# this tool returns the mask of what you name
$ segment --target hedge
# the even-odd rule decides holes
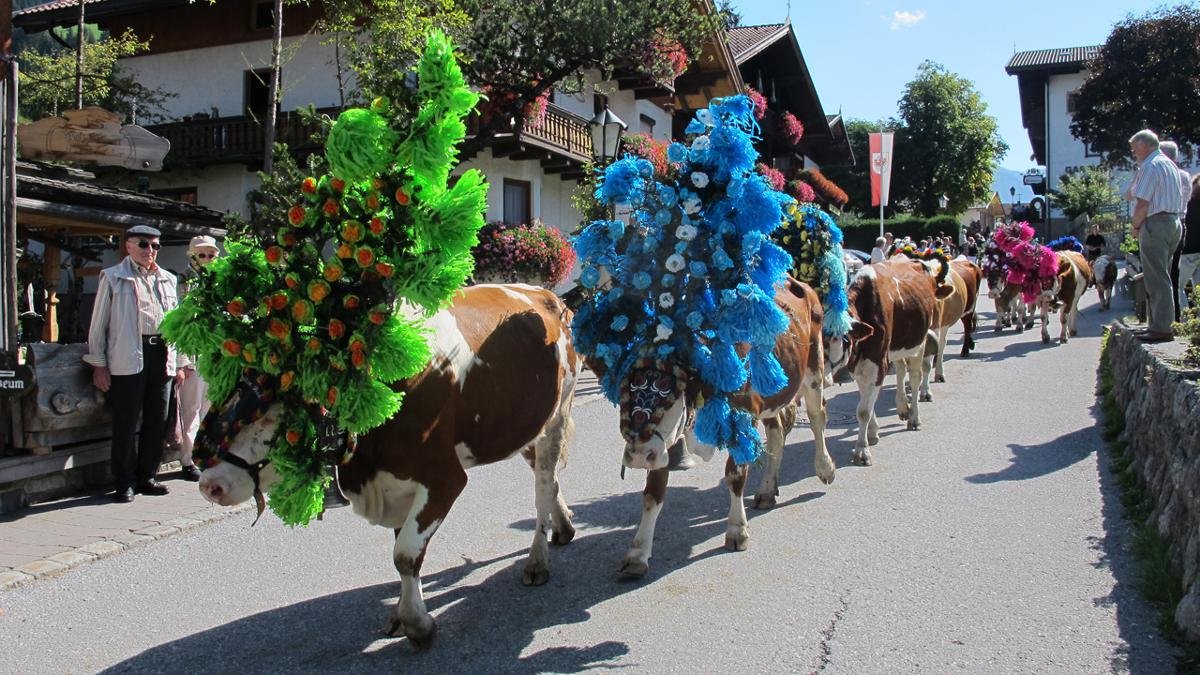
[[[939,215],[927,219],[915,216],[900,216],[884,220],[884,231],[893,233],[897,239],[909,236],[915,241],[944,234],[953,238],[957,236],[959,224],[955,216]],[[868,251],[874,247],[875,241],[879,234],[879,220],[846,217],[839,220],[839,225],[843,231],[845,240],[844,247]]]

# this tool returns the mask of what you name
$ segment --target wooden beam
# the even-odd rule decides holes
[[[58,286],[61,270],[61,251],[56,245],[46,244],[43,253],[43,266],[42,273],[45,291],[45,318],[42,337],[43,341],[54,343],[58,342],[59,337],[58,314],[57,308],[60,303],[58,296]]]
[[[538,149],[532,149],[521,145],[521,149],[511,154],[509,158],[514,161],[535,160],[544,160],[549,155],[546,151]]]

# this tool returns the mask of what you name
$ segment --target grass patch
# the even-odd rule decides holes
[[[1162,538],[1151,518],[1155,505],[1153,497],[1135,470],[1133,453],[1120,437],[1125,428],[1124,412],[1116,401],[1110,351],[1110,330],[1106,329],[1102,339],[1101,359],[1099,367],[1097,392],[1100,397],[1101,435],[1108,444],[1110,464],[1120,489],[1120,500],[1133,527],[1133,551],[1138,561],[1138,586],[1141,593],[1160,612],[1159,627],[1163,634],[1181,650],[1176,668],[1182,673],[1200,673],[1200,644],[1188,642],[1174,623],[1174,611],[1183,596],[1182,574],[1171,561],[1169,544]]]

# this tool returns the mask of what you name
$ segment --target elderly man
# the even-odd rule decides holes
[[[93,384],[106,394],[112,417],[111,470],[117,486],[112,498],[120,503],[133,501],[135,492],[148,495],[165,495],[170,491],[155,478],[162,456],[169,401],[177,374],[175,353],[158,332],[165,313],[177,305],[177,284],[175,276],[156,265],[161,233],[155,228],[139,225],[127,229],[123,246],[126,257],[117,264],[101,271],[88,338],[88,352],[82,359],[93,367]],[[140,435],[135,443],[139,416],[141,420]]]
[[[1181,299],[1183,289],[1180,286],[1180,262],[1184,243],[1188,235],[1187,231],[1186,218],[1192,187],[1191,175],[1179,166],[1179,152],[1178,145],[1172,141],[1162,141],[1160,145],[1160,151],[1175,164],[1181,182],[1182,199],[1180,211],[1180,217],[1183,228],[1183,233],[1180,244],[1173,255],[1170,272],[1173,290],[1174,312],[1175,322],[1180,321],[1181,304],[1187,306],[1186,298]]]
[[[1148,329],[1137,336],[1140,341],[1153,343],[1173,340],[1171,329],[1174,312],[1173,290],[1170,277],[1171,259],[1181,239],[1182,231],[1180,220],[1183,198],[1178,169],[1159,149],[1159,138],[1151,130],[1141,130],[1130,138],[1131,151],[1139,166],[1127,194],[1134,203],[1132,221],[1132,233],[1138,239],[1148,305]]]

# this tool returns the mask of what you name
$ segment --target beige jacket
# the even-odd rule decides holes
[[[102,270],[93,310],[88,340],[89,351],[82,359],[92,366],[107,367],[112,375],[134,375],[143,370],[142,341],[139,328],[138,309],[138,285],[134,282],[137,274],[134,261],[127,257],[116,265]],[[168,311],[178,306],[175,275],[159,267],[157,271],[157,282],[164,309]],[[173,347],[168,344],[167,375],[174,376],[179,359]]]

